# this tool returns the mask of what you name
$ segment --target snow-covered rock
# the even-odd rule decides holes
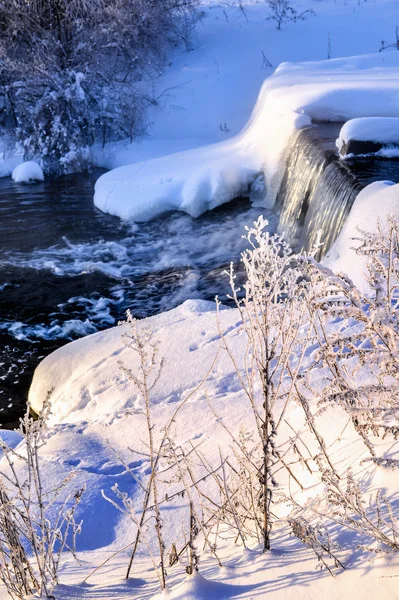
[[[20,164],[13,170],[12,174],[12,178],[15,182],[20,183],[27,183],[35,181],[44,181],[44,176],[43,171],[41,167],[37,162],[33,161],[27,161]]]
[[[399,155],[399,118],[379,117],[359,118],[350,120],[344,124],[336,141],[336,145],[340,155],[344,158],[354,154],[383,154],[380,152],[383,148],[386,155]]]
[[[250,120],[240,134],[224,142],[121,167],[105,174],[96,182],[94,202],[99,209],[125,219],[144,221],[171,210],[180,210],[196,216],[248,192],[257,174],[264,170],[266,185],[265,207],[273,205],[282,175],[284,150],[293,131],[311,125],[312,120],[344,121],[352,118],[378,116],[399,117],[399,52],[385,54],[375,54],[315,62],[281,64],[272,76],[264,82]]]
[[[361,231],[372,233],[377,233],[380,226],[382,231],[387,231],[387,217],[392,216],[399,219],[399,185],[389,181],[383,181],[370,184],[359,193],[340,234],[327,254],[323,262],[327,266],[336,272],[345,272],[362,292],[368,293],[370,289],[367,280],[367,257],[356,252],[361,244]]]

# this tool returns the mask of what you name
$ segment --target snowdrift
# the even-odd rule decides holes
[[[52,421],[58,423],[68,423],[81,421],[110,420],[116,415],[139,406],[137,389],[127,378],[118,365],[120,361],[133,370],[138,368],[137,356],[125,346],[121,337],[127,326],[123,325],[82,338],[66,345],[47,356],[36,369],[29,393],[29,400],[33,409],[39,412],[49,390],[53,390],[51,395]],[[153,403],[158,404],[162,402],[171,403],[177,400],[180,394],[189,393],[189,389],[198,385],[214,360],[219,341],[217,333],[214,303],[201,300],[188,300],[178,308],[144,320],[156,334],[160,345],[159,350],[165,361],[162,377],[152,392]],[[234,311],[226,311],[228,327],[238,326],[239,315]]]
[[[81,583],[91,570],[86,566],[112,557],[112,549],[131,544],[135,530],[128,518],[104,500],[101,489],[112,497],[111,488],[115,485],[132,497],[136,510],[141,510],[141,495],[128,470],[138,475],[148,470],[148,450],[141,402],[121,371],[119,361],[134,370],[136,366],[134,354],[126,349],[122,337],[125,325],[68,344],[45,359],[36,371],[30,395],[33,408],[40,409],[49,389],[54,388],[51,399],[53,415],[44,454],[46,465],[45,486],[73,469],[78,483],[87,483],[87,491],[79,508],[78,518],[84,521],[79,547],[86,559],[68,580],[68,589],[61,586],[57,595],[61,600],[86,597],[88,589],[93,598],[101,597],[122,599],[133,592],[121,585],[129,553],[116,556],[112,563],[113,576],[108,564],[90,580],[90,587]],[[224,351],[214,364],[219,342],[212,302],[188,301],[176,309],[146,320],[143,325],[151,328],[159,342],[159,351],[165,359],[164,372],[152,393],[154,431],[159,433],[174,413],[180,399],[196,390],[199,381],[208,374],[206,385],[185,404],[174,423],[174,438],[178,444],[192,440],[201,445],[201,452],[211,461],[216,459],[219,448],[228,449],[232,440],[220,424],[224,421],[233,432],[254,427],[247,400],[230,360]],[[277,533],[275,549],[266,555],[258,551],[244,550],[236,545],[228,546],[222,556],[224,566],[221,570],[209,560],[200,561],[200,575],[186,578],[180,564],[168,570],[168,592],[156,596],[155,576],[147,560],[140,557],[133,573],[153,581],[131,580],[135,597],[147,600],[151,598],[204,599],[267,597],[270,591],[276,600],[351,597],[347,589],[355,589],[358,597],[368,597],[378,589],[384,597],[394,597],[397,557],[378,562],[370,570],[369,557],[355,553],[346,566],[351,567],[333,580],[325,573],[315,570],[315,556],[290,536],[288,527],[282,524]],[[348,465],[359,472],[365,487],[370,493],[381,487],[389,494],[396,494],[397,472],[376,468],[368,462],[362,463],[368,452],[341,408],[327,408],[318,422],[326,443],[334,445],[334,457],[343,471]],[[245,338],[237,309],[221,312],[221,322],[231,348],[240,365],[244,359]],[[166,538],[175,539],[184,508],[184,501],[164,506],[163,532]],[[302,464],[301,479],[307,486],[301,493],[292,480],[289,487],[303,500],[317,492],[317,479]],[[303,426],[303,410],[294,402],[286,411],[285,418],[294,428]],[[397,455],[396,447],[389,441],[380,440],[378,451]],[[359,543],[358,536],[353,540],[343,531],[339,539],[344,546]],[[221,418],[216,418],[209,408],[205,394],[211,399]],[[280,504],[273,510],[290,511],[291,507]],[[124,456],[127,468],[120,462],[119,456]],[[288,428],[285,435],[292,436],[292,430]],[[343,325],[338,322],[333,326],[339,329]],[[173,519],[166,518],[173,509]]]
[[[367,257],[356,252],[361,243],[361,232],[377,233],[379,228],[386,234],[389,230],[388,217],[399,219],[399,185],[389,181],[383,181],[370,184],[359,193],[340,234],[325,258],[323,263],[335,272],[345,272],[362,292],[368,293],[369,287],[366,279],[367,273]]]

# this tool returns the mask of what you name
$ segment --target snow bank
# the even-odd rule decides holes
[[[116,169],[102,176],[96,184],[95,205],[103,211],[118,216],[123,219],[139,222],[146,221],[166,212],[176,210],[183,211],[195,217],[249,191],[249,186],[257,174],[243,155],[232,155],[229,162],[227,158],[228,148],[222,144],[205,153],[201,158],[196,151],[192,151]]]
[[[184,581],[172,589],[154,596],[151,600],[219,600],[237,597],[241,594],[255,590],[257,586],[251,585],[234,585],[213,581],[206,580],[199,572],[194,572],[193,574],[186,577]]]
[[[49,390],[53,390],[51,397],[53,423],[102,420],[107,421],[126,410],[139,407],[140,401],[136,389],[119,367],[119,360],[131,369],[138,368],[137,356],[124,345],[121,335],[127,326],[114,328],[85,337],[60,348],[45,358],[36,369],[29,394],[29,400],[34,411],[39,412]],[[177,308],[142,321],[144,326],[148,323],[160,342],[159,351],[165,360],[162,377],[152,392],[153,403],[173,402],[191,386],[196,386],[212,363],[217,351],[218,341],[214,303],[201,300],[188,300]],[[229,327],[238,321],[238,314],[234,311],[226,311]]]
[[[15,182],[20,183],[26,183],[34,181],[44,181],[44,177],[43,170],[37,162],[33,161],[28,161],[20,164],[13,170],[12,174],[12,178]]]
[[[379,153],[382,147],[391,146],[396,147],[396,153],[399,154],[399,118],[379,117],[370,117],[353,119],[345,123],[340,132],[339,137],[336,141],[336,145],[341,156],[344,157],[356,154]],[[364,142],[372,142],[368,145]],[[355,143],[360,141],[360,145]]]
[[[50,486],[74,470],[76,485],[88,485],[77,513],[77,519],[83,519],[82,533],[78,540],[80,550],[86,551],[80,566],[68,570],[68,588],[57,590],[57,598],[68,600],[90,597],[123,599],[134,596],[141,600],[147,600],[156,594],[156,586],[147,581],[132,581],[130,590],[121,584],[129,557],[127,553],[116,556],[118,562],[106,565],[87,585],[81,583],[89,573],[117,550],[133,542],[136,529],[128,518],[103,499],[101,489],[111,496],[114,485],[131,497],[136,511],[142,510],[142,497],[128,469],[139,477],[148,472],[149,464],[146,427],[141,401],[118,366],[120,360],[135,371],[135,354],[125,348],[121,335],[124,328],[120,327],[69,344],[47,357],[36,370],[30,394],[33,405],[38,409],[51,388],[55,388],[51,396],[53,417],[42,452],[43,466],[43,485]],[[254,424],[248,401],[226,352],[221,352],[215,362],[219,344],[213,302],[189,301],[176,309],[146,320],[143,324],[150,327],[159,341],[159,352],[166,360],[160,379],[151,393],[154,436],[159,436],[184,396],[197,389],[198,382],[208,375],[204,388],[193,394],[174,420],[173,437],[176,444],[185,444],[194,439],[212,464],[219,459],[219,447],[226,450],[231,446],[231,437],[220,424],[223,420],[231,431],[252,431]],[[390,578],[380,579],[396,574],[398,561],[376,565],[370,570],[369,560],[362,562],[356,554],[354,568],[344,572],[333,581],[315,571],[315,557],[289,534],[288,529],[281,523],[282,529],[275,533],[278,549],[265,555],[261,552],[243,551],[236,545],[227,548],[230,556],[221,555],[224,569],[218,569],[207,557],[200,561],[201,575],[186,577],[180,564],[168,571],[168,591],[157,598],[212,600],[223,598],[266,598],[270,592],[270,581],[283,581],[271,592],[276,600],[287,600],[287,588],[296,600],[348,598],[347,588],[356,589],[357,597],[366,597],[371,585],[378,586],[387,597],[394,597],[395,582]],[[359,466],[368,453],[344,411],[335,408],[327,410],[318,420],[318,427],[328,446],[334,443],[334,455],[343,471],[350,464],[373,489],[376,484],[390,495],[397,491],[396,473],[381,470],[375,475],[375,467],[369,463]],[[245,339],[238,310],[232,309],[221,312],[221,324],[239,366],[245,363]],[[178,526],[187,515],[184,502],[177,500],[162,507],[164,539],[182,539]],[[296,494],[300,501],[314,493],[319,480],[302,463],[299,476],[306,489]],[[285,419],[301,432],[303,425],[303,412],[295,402],[286,407]],[[139,574],[147,580],[154,574],[149,559],[139,557],[132,576]],[[378,455],[388,449],[392,455],[392,440],[379,441]],[[283,516],[291,507],[285,503],[276,503],[274,510]],[[217,409],[218,419],[210,409],[206,395]],[[289,492],[297,491],[293,480],[289,484]],[[312,585],[298,585],[298,577]],[[120,580],[111,577],[115,566]],[[288,428],[282,435],[292,436],[292,429]],[[124,457],[126,468],[118,457]],[[168,489],[161,487],[160,496]],[[288,486],[288,478],[280,484]]]
[[[377,233],[379,225],[385,232],[387,228],[387,217],[392,216],[399,219],[399,185],[389,181],[373,182],[361,191],[357,197],[349,215],[339,236],[326,256],[323,263],[334,271],[346,273],[363,293],[368,293],[370,289],[366,279],[367,275],[367,257],[356,253],[356,249],[360,246],[360,231]]]
[[[390,52],[317,62],[295,63],[282,63],[263,85],[250,120],[240,134],[224,142],[125,166],[111,171],[100,177],[96,184],[94,202],[99,209],[125,219],[144,221],[171,210],[181,210],[195,216],[248,192],[257,174],[264,172],[266,183],[265,206],[272,206],[281,180],[283,154],[293,131],[310,125],[312,120],[344,121],[358,117],[399,117],[399,52]]]

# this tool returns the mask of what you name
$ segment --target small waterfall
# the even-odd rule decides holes
[[[364,186],[347,165],[338,160],[334,146],[334,131],[340,128],[335,124],[323,140],[323,130],[316,127],[298,132],[293,140],[284,175],[277,199],[276,208],[280,213],[279,230],[285,232],[287,240],[295,250],[309,250],[316,241],[318,230],[322,230],[323,246],[318,254],[319,259],[325,254],[337,237],[357,195]]]

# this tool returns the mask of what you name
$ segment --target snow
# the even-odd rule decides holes
[[[57,350],[45,358],[36,369],[29,393],[29,400],[34,410],[39,412],[48,390],[52,388],[52,421],[59,423],[70,423],[84,421],[108,420],[128,409],[137,408],[138,396],[136,388],[118,368],[118,361],[127,359],[129,366],[133,368],[131,352],[121,343],[121,334],[124,327],[117,327],[82,338]],[[213,313],[214,303],[201,300],[190,300],[183,303],[178,309],[163,313],[144,321],[151,323],[152,330],[160,332],[160,353],[165,356],[164,375],[153,391],[153,401],[157,404],[163,401],[175,401],[179,395],[189,389],[181,379],[181,372],[187,373],[187,377],[194,386],[198,385],[203,375],[198,369],[198,363],[203,367],[211,365],[218,345],[218,337],[215,329],[209,335],[201,335],[205,327],[209,327],[209,311],[214,328],[216,324]],[[202,337],[201,344],[197,343]]]
[[[208,600],[219,600],[222,598],[226,599],[234,597],[244,592],[251,591],[257,587],[253,585],[233,585],[220,582],[206,580],[200,573],[194,571],[194,574],[187,576],[185,580],[170,591],[169,590],[164,593],[157,594],[150,600],[201,600],[206,598]]]
[[[335,272],[342,272],[348,275],[359,289],[366,294],[370,291],[366,280],[367,270],[367,257],[356,253],[356,249],[360,246],[361,232],[377,233],[379,226],[383,232],[387,232],[388,225],[387,218],[391,216],[399,220],[399,184],[389,181],[383,181],[370,184],[359,193],[340,234],[322,262]]]
[[[88,483],[77,517],[83,519],[84,525],[78,541],[81,566],[67,560],[56,595],[61,600],[96,598],[122,599],[134,596],[138,600],[161,599],[182,600],[215,600],[221,598],[248,600],[266,597],[271,593],[274,600],[300,600],[368,598],[396,598],[398,558],[374,560],[357,553],[352,556],[343,551],[348,569],[334,579],[316,570],[314,556],[290,535],[284,520],[274,532],[274,550],[264,556],[256,547],[245,550],[229,543],[220,550],[223,565],[221,569],[208,557],[200,560],[200,575],[185,576],[181,565],[168,569],[168,589],[163,595],[159,594],[152,564],[140,553],[131,581],[123,581],[130,546],[92,576],[87,583],[81,583],[102,561],[110,558],[113,552],[131,544],[135,533],[130,521],[101,497],[102,488],[110,496],[113,484],[131,495],[138,511],[141,505],[140,495],[132,478],[117,457],[122,455],[137,477],[147,471],[145,420],[140,412],[142,402],[120,368],[120,361],[134,370],[137,365],[135,355],[125,347],[121,335],[128,327],[124,325],[68,344],[45,359],[36,371],[30,394],[33,407],[39,409],[51,388],[52,416],[47,442],[43,450],[45,463],[45,485],[74,469],[77,484]],[[151,329],[159,343],[159,353],[166,359],[162,375],[151,394],[154,433],[159,436],[163,426],[173,415],[180,400],[196,390],[200,381],[208,374],[205,388],[194,393],[174,420],[174,438],[177,444],[195,440],[210,461],[215,460],[219,447],[227,451],[232,441],[218,422],[223,421],[234,431],[253,427],[252,416],[230,360],[223,351],[214,363],[219,343],[213,302],[188,301],[176,309],[145,320],[142,325]],[[382,486],[387,494],[395,494],[397,474],[360,463],[368,454],[342,410],[335,408],[323,412],[323,418],[318,420],[327,444],[334,444],[334,455],[343,470],[349,465],[359,473],[368,492]],[[227,336],[229,346],[241,365],[244,358],[245,339],[237,309],[228,309],[221,312],[221,325]],[[184,505],[180,501],[168,505],[163,514],[163,532],[166,539],[177,540]],[[301,411],[295,403],[288,408],[285,418],[297,428],[302,422]],[[315,482],[304,467],[300,472],[307,489],[299,497],[304,498],[315,493]],[[391,441],[379,441],[378,454],[388,450],[392,456],[396,451]],[[339,538],[342,545],[360,542],[343,533]],[[220,417],[216,419],[209,407],[206,396],[212,399]],[[273,507],[283,517],[288,508],[281,505]]]
[[[12,179],[17,183],[27,183],[37,181],[43,181],[44,177],[43,170],[37,162],[33,161],[27,161],[20,164],[13,170],[12,175]]]
[[[399,146],[399,119],[386,117],[368,117],[364,118],[358,118],[347,121],[342,128],[336,141],[336,145],[340,154],[344,146],[348,144],[351,140],[362,141],[369,141],[379,143],[385,146],[394,145]]]
[[[392,52],[315,62],[281,64],[272,76],[264,82],[250,120],[240,134],[224,142],[117,168],[103,175],[96,183],[94,201],[97,208],[126,220],[145,221],[172,210],[184,211],[195,217],[241,195],[248,195],[251,184],[262,170],[266,183],[266,196],[262,203],[268,207],[273,206],[283,166],[284,150],[293,131],[310,125],[312,120],[342,121],[356,117],[382,116],[399,117],[399,54]]]
[[[245,14],[234,1],[220,3],[216,0],[202,0],[203,16],[199,22],[189,52],[182,48],[170,56],[170,64],[147,92],[156,100],[148,109],[148,127],[146,136],[131,143],[127,140],[113,144],[107,144],[104,149],[98,145],[92,148],[93,159],[97,165],[109,169],[148,160],[225,140],[239,133],[249,119],[263,82],[282,61],[294,62],[319,61],[327,58],[328,39],[331,47],[329,53],[332,58],[377,52],[383,39],[389,41],[394,35],[393,23],[397,17],[397,6],[395,0],[380,0],[376,2],[361,2],[357,0],[335,1],[295,0],[294,4],[299,13],[312,7],[315,13],[302,20],[284,23],[279,32],[274,21],[268,19],[271,11],[265,1],[241,0]],[[263,54],[272,66],[265,64]]]
[[[353,119],[345,123],[340,132],[337,142],[337,148],[340,149],[342,142],[347,142],[351,140],[366,141],[374,141],[386,144],[399,142],[399,118],[379,117],[361,118]]]
[[[0,429],[0,440],[6,444],[8,448],[15,448],[20,444],[23,439],[23,436],[18,432],[14,430],[6,430],[2,429],[1,431]]]
[[[22,161],[22,157],[17,155],[9,157],[0,159],[0,178],[7,177],[11,175],[14,170]]]

